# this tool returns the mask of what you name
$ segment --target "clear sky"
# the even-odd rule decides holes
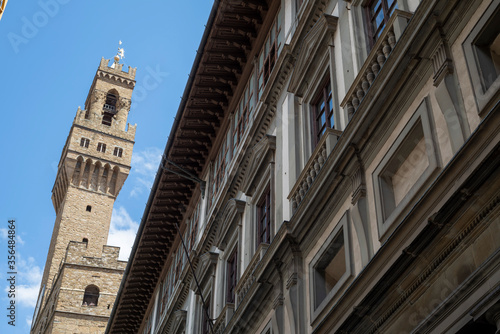
[[[52,0],[28,1],[10,0],[0,24],[0,114],[2,118],[0,137],[1,161],[0,168],[1,184],[0,213],[0,333],[28,333],[55,220],[55,212],[50,198],[61,153],[78,107],[83,106],[101,57],[112,58],[116,53],[120,39],[125,50],[124,64],[137,67],[136,86],[128,121],[137,125],[136,142],[132,159],[132,170],[115,203],[108,244],[122,247],[121,258],[127,259],[134,239],[167,138],[213,3],[209,0],[175,1],[118,1],[112,0],[100,1]],[[7,274],[7,223],[9,219],[16,219],[16,263],[18,272],[16,286],[16,327],[7,325],[8,289]]]

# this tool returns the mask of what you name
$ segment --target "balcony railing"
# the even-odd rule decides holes
[[[350,120],[374,81],[402,34],[413,14],[408,12],[396,9],[372,49],[366,60],[342,102],[341,106],[347,113]]]
[[[334,129],[327,129],[321,138],[310,158],[302,171],[290,193],[288,198],[292,203],[292,212],[295,212],[304,197],[318,175],[328,156],[331,152],[342,132]]]
[[[236,287],[236,291],[237,303],[240,303],[243,298],[248,291],[252,284],[255,282],[254,271],[257,266],[266,252],[270,244],[265,243],[261,243],[257,249],[252,259],[246,268],[244,273],[238,282]]]
[[[226,303],[226,304],[215,322],[213,326],[213,333],[216,334],[220,334],[224,333],[225,327],[226,327],[234,312],[234,304],[232,303]]]
[[[110,113],[116,113],[116,107],[112,105],[106,104],[103,105],[103,110]]]

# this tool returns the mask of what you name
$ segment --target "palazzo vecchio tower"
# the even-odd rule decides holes
[[[136,68],[123,69],[120,59],[124,49],[119,49],[113,60],[101,60],[87,97],[84,110],[78,109],[62,152],[52,193],[52,202],[57,215],[55,222],[36,307],[33,318],[31,333],[104,333],[127,262],[118,260],[119,247],[106,246],[114,202],[129,173],[136,129],[136,125],[128,125],[127,121],[135,79]]]

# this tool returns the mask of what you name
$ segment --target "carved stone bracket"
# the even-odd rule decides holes
[[[470,135],[470,131],[467,125],[467,119],[460,90],[457,79],[454,75],[454,67],[450,50],[443,31],[440,28],[440,34],[441,40],[437,48],[432,54],[431,58],[434,70],[434,85],[436,88],[435,94],[437,101],[446,121],[450,138],[450,142],[453,152],[457,152],[464,143],[466,138]]]
[[[356,169],[350,177],[353,191],[351,203],[356,204],[360,198],[362,198],[366,197],[366,185],[363,167],[362,166],[361,164],[358,164]]]
[[[275,298],[273,302],[273,309],[277,309],[276,308],[283,305],[284,303],[284,298],[282,293],[279,293]]]
[[[431,58],[434,70],[434,86],[438,86],[445,76],[449,74],[453,73],[453,66],[449,48],[446,41],[442,40],[440,44],[434,53]]]

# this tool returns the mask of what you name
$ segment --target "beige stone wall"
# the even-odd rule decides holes
[[[99,267],[95,267],[76,265],[67,265],[64,269],[60,291],[58,300],[57,311],[61,311],[91,315],[109,316],[112,309],[124,270],[110,269]],[[85,288],[90,285],[96,285],[99,289],[99,297],[97,306],[82,306]]]
[[[83,325],[93,329],[92,333],[104,333],[106,318],[110,315],[126,265],[125,261],[118,260],[119,247],[103,246],[101,258],[87,256],[87,247],[85,243],[79,242],[70,242],[61,267],[57,274],[53,288],[46,292],[46,302],[45,306],[38,316],[33,333],[88,333],[79,331]],[[82,305],[85,289],[89,285],[96,285],[99,289],[99,298],[96,306]],[[65,324],[58,323],[59,319]]]
[[[56,222],[42,281],[47,283],[47,288],[50,288],[52,280],[57,272],[60,264],[65,254],[70,241],[81,241],[86,237],[88,240],[88,245],[87,256],[101,257],[102,246],[106,244],[108,235],[113,205],[115,198],[107,195],[85,190],[71,186],[68,190],[62,211],[60,213]],[[85,211],[89,204],[92,208],[91,212]]]
[[[46,330],[46,333],[52,333],[71,334],[75,333],[82,334],[95,334],[104,332],[107,324],[107,318],[88,316],[72,314],[57,313],[54,318],[52,326],[51,331]]]

